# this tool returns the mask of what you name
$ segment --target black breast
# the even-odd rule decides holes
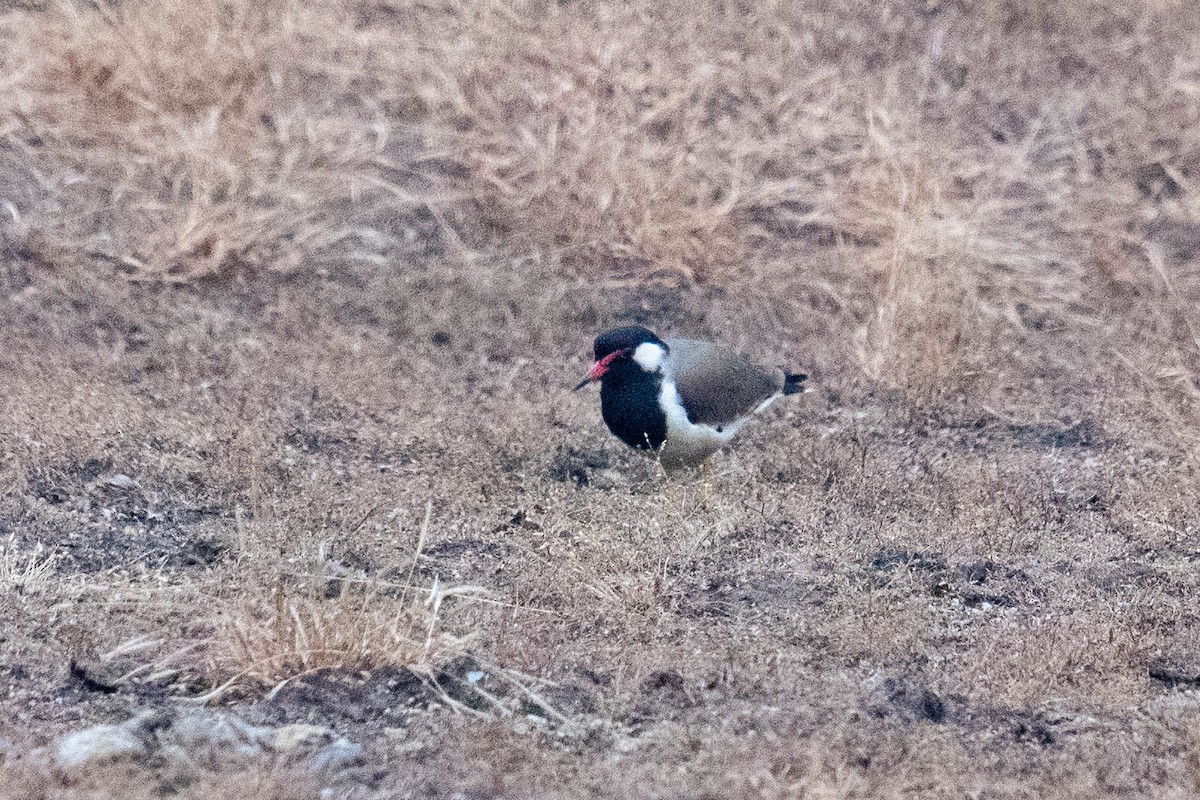
[[[648,374],[633,362],[624,362],[611,368],[601,381],[601,401],[603,418],[610,431],[627,444],[638,449],[659,449],[666,438],[667,428],[666,417],[659,405],[658,398],[661,385],[661,376]]]

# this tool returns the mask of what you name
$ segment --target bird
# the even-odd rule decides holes
[[[710,468],[709,458],[730,441],[748,421],[782,396],[803,393],[806,375],[758,365],[717,344],[697,340],[660,337],[645,327],[638,325],[608,329],[594,340],[594,363],[573,392],[599,381],[602,416],[610,432],[630,447],[654,455],[668,472],[697,467]]]

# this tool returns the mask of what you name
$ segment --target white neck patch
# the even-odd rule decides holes
[[[635,349],[633,359],[646,373],[653,373],[659,371],[667,352],[661,345],[650,342],[644,342]]]

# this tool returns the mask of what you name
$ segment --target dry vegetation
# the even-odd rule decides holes
[[[319,722],[367,745],[371,764],[353,797],[1196,797],[1200,792],[1200,605],[1197,462],[1200,420],[1200,12],[1179,2],[630,2],[123,1],[119,3],[0,4],[0,702],[0,797],[322,797],[313,776],[270,765],[174,784],[151,764],[119,764],[77,782],[44,767],[35,749],[62,733],[145,709],[207,702],[259,723]],[[775,411],[720,460],[713,490],[663,479],[604,432],[593,397],[570,395],[597,329],[627,320],[721,341],[813,374],[815,391]]]

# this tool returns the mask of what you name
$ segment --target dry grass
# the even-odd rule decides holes
[[[254,597],[255,592],[242,592],[218,618],[214,633],[201,652],[206,680],[220,685],[196,699],[201,702],[215,702],[231,689],[266,684],[274,694],[294,680],[327,671],[365,671],[403,667],[436,683],[439,669],[469,651],[469,640],[446,633],[439,617],[443,604],[455,597],[470,596],[480,591],[476,586],[441,587],[435,579],[433,587],[421,588],[414,581],[414,572],[429,526],[428,507],[414,561],[403,584],[339,574],[346,568],[319,555],[316,569],[295,585],[279,575],[267,597]],[[196,656],[187,653],[187,659],[195,664]]]
[[[377,772],[362,796],[595,797],[1191,797],[1199,791],[1195,474],[1200,416],[1200,15],[1188,4],[1164,2],[664,3],[167,1],[0,9],[0,536],[0,704],[0,796],[146,796],[163,788],[150,763],[72,786],[28,757],[48,737],[148,705],[208,701],[259,721],[318,721],[366,743]],[[569,394],[597,329],[630,321],[721,341],[812,374],[815,391],[775,410],[722,459],[713,489],[664,481],[604,433],[592,399]],[[173,791],[315,797],[305,778],[267,772],[253,789],[234,773]],[[421,696],[397,674],[418,671],[441,688]]]
[[[353,22],[336,4],[311,7],[290,2],[123,5],[100,11],[65,5],[17,35],[5,116],[28,121],[38,140],[9,136],[7,156],[15,168],[9,207],[35,249],[65,242],[111,261],[134,278],[176,281],[247,269],[291,272],[303,261],[308,269],[333,247],[354,247],[361,232],[370,247],[372,231],[359,232],[351,207],[379,193],[380,172],[403,169],[404,136],[382,125],[381,111],[359,86],[377,70],[371,59],[371,39],[353,34]],[[53,201],[46,216],[26,221],[20,211],[39,195]],[[341,217],[336,226],[317,222]],[[53,51],[53,58],[28,58]],[[347,114],[346,101],[359,107]]]
[[[25,551],[18,542],[15,534],[10,534],[7,543],[0,547],[0,585],[4,585],[8,591],[20,593],[36,591],[39,584],[46,582],[53,573],[56,554],[38,542],[32,549]]]
[[[9,770],[8,783],[0,783],[0,798],[15,800],[86,800],[99,797],[124,797],[133,800],[151,799],[162,796],[162,786],[146,781],[144,774],[135,769],[106,769],[65,785],[36,769],[17,768]],[[172,785],[169,791],[172,795],[185,798],[223,797],[233,800],[319,800],[324,788],[318,780],[296,768],[266,769],[259,767],[213,776],[206,775],[182,785]]]

